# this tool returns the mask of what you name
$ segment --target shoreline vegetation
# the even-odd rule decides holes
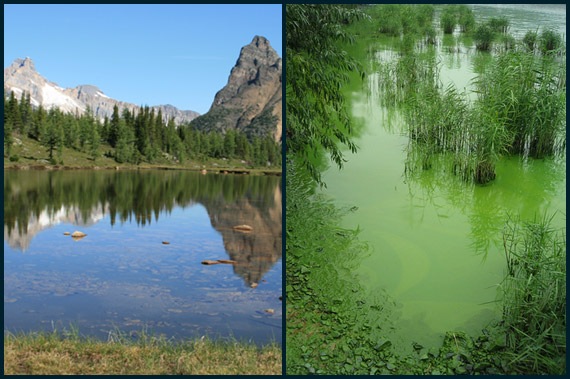
[[[19,101],[12,91],[4,96],[4,167],[36,167],[40,168],[73,167],[173,167],[202,169],[215,168],[240,168],[243,173],[259,169],[274,171],[281,170],[281,143],[265,129],[276,124],[276,118],[268,116],[259,120],[256,127],[246,132],[232,128],[224,131],[207,129],[203,119],[199,117],[190,122],[176,125],[173,119],[165,120],[160,111],[156,114],[147,106],[131,112],[126,108],[121,111],[115,105],[111,119],[97,120],[89,107],[83,115],[66,113],[55,107],[46,110],[41,105],[34,107],[29,93],[22,92]]]
[[[217,159],[211,158],[188,160],[181,163],[172,163],[166,159],[152,163],[142,162],[138,164],[124,163],[118,163],[113,158],[102,156],[94,160],[86,154],[73,149],[63,148],[62,154],[64,164],[53,164],[49,160],[48,152],[38,142],[28,138],[21,138],[12,149],[19,157],[17,161],[4,157],[4,170],[130,170],[144,170],[149,169],[198,171],[204,173],[237,174],[266,175],[281,175],[281,167],[271,167],[253,166],[240,159]],[[34,153],[27,155],[22,153],[26,151]]]
[[[413,353],[398,353],[391,340],[394,333],[391,319],[396,301],[383,291],[374,294],[373,298],[364,292],[354,269],[370,251],[365,241],[360,240],[357,230],[342,228],[341,218],[356,208],[342,209],[318,190],[326,185],[321,175],[327,163],[342,169],[345,149],[356,153],[355,134],[346,103],[339,88],[351,84],[351,75],[365,77],[361,66],[348,51],[353,41],[393,34],[403,42],[398,50],[403,57],[414,55],[416,45],[424,38],[429,46],[434,44],[438,34],[434,28],[436,8],[430,5],[363,5],[287,4],[286,9],[287,102],[286,249],[286,371],[288,375],[319,374],[353,375],[364,374],[450,375],[463,374],[566,374],[566,228],[555,228],[551,222],[554,216],[537,212],[534,220],[524,220],[515,214],[505,220],[501,235],[504,243],[505,269],[503,280],[498,284],[496,301],[503,311],[503,317],[490,324],[475,336],[453,330],[446,332],[440,348],[427,348],[413,342]],[[451,15],[452,30],[468,33],[479,28],[470,9],[466,6],[450,7],[438,7],[445,38],[447,19]],[[493,185],[494,170],[483,171],[492,164],[469,168],[469,180],[464,180],[466,186]],[[482,150],[484,141],[475,141],[481,162],[493,163],[513,152]],[[532,47],[533,59],[558,60],[559,44],[553,50],[546,43],[544,49]],[[491,37],[494,50],[489,56],[512,53],[503,50],[504,22]],[[540,140],[537,127],[535,134],[525,135],[522,154],[527,159],[534,159],[534,136]],[[550,152],[565,151],[565,146],[557,146],[558,133],[553,133],[557,138],[547,140],[554,147]],[[490,101],[506,98],[483,98],[489,108],[506,105]],[[502,149],[517,145],[514,133],[510,144],[490,144]],[[406,79],[406,72],[386,77],[394,79]],[[544,129],[559,131],[560,124],[555,123]],[[424,25],[425,33],[418,34],[412,29]],[[507,115],[492,125],[503,125],[499,121],[512,121]],[[412,141],[434,141],[410,135]],[[554,83],[546,89],[559,93]],[[550,109],[560,110],[558,99]],[[417,131],[431,136],[432,129]],[[430,169],[428,164],[420,169]]]
[[[76,328],[69,331],[10,334],[5,332],[4,339],[4,374],[156,374],[219,374],[234,375],[241,374],[280,375],[282,371],[282,357],[281,348],[276,342],[260,347],[252,343],[233,340],[214,340],[203,338],[175,342],[161,337],[155,337],[142,332],[134,339],[124,333],[116,332],[110,333],[108,341],[102,341],[80,335]]]

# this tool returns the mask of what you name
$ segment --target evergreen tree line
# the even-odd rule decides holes
[[[86,153],[94,160],[102,154],[113,158],[119,163],[139,164],[143,162],[154,163],[160,158],[166,158],[182,164],[186,159],[204,160],[210,158],[242,159],[256,166],[281,166],[281,146],[270,136],[252,136],[249,140],[245,133],[232,129],[223,133],[215,131],[202,132],[190,123],[177,126],[172,118],[165,122],[161,110],[157,112],[147,106],[141,106],[137,112],[125,108],[120,112],[116,104],[110,119],[106,117],[102,122],[94,117],[92,110],[88,108],[82,115],[65,113],[55,107],[47,110],[41,106],[32,107],[30,93],[22,93],[19,101],[12,91],[9,96],[4,95],[4,143],[5,155],[10,157],[14,136],[28,137],[38,141],[46,147],[50,160],[55,163],[57,158],[61,160],[63,147]]]

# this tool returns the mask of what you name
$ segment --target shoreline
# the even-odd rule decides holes
[[[28,170],[51,171],[91,170],[108,170],[123,171],[146,170],[170,170],[193,171],[200,172],[203,174],[214,174],[257,175],[278,176],[282,176],[282,170],[276,169],[248,168],[244,168],[213,166],[193,167],[181,166],[159,165],[148,165],[128,166],[120,165],[112,166],[106,165],[78,166],[60,165],[38,164],[4,164],[4,170]]]
[[[125,334],[120,332],[108,341],[101,341],[79,335],[78,330],[71,331],[10,334],[4,336],[4,373],[41,375],[52,374],[153,374],[157,375],[182,374],[277,375],[282,374],[282,347],[272,343],[260,346],[237,340],[224,341],[205,338],[192,339],[176,342],[143,333],[138,340],[132,340]]]

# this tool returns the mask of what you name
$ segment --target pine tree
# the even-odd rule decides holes
[[[89,153],[92,159],[94,160],[98,157],[99,153],[100,141],[100,136],[98,132],[97,123],[95,123],[91,129],[90,128],[88,139]]]
[[[120,120],[118,106],[115,104],[113,108],[113,114],[112,114],[109,128],[109,132],[107,141],[112,147],[116,147],[117,142],[119,133],[119,118]],[[127,109],[123,110],[128,113]]]
[[[62,115],[58,108],[51,108],[47,116],[46,129],[42,139],[42,144],[47,147],[47,150],[49,154],[49,158],[51,163],[55,163],[54,152],[57,152],[59,156],[61,156],[63,145],[64,136],[62,124]]]
[[[135,148],[134,144],[135,138],[132,129],[129,127],[124,119],[120,119],[118,124],[117,135],[117,139],[115,153],[115,160],[119,163],[135,163],[134,154]]]
[[[45,132],[46,126],[47,113],[44,109],[41,104],[38,108],[34,113],[34,115],[32,123],[32,127],[29,133],[29,137],[34,139],[38,141],[41,141]]]
[[[8,114],[8,118],[7,122],[11,124],[10,126],[13,133],[21,133],[22,127],[22,120],[19,106],[18,101],[15,97],[14,92],[12,91],[9,98],[6,110]]]
[[[109,138],[110,128],[110,122],[108,116],[105,116],[104,119],[103,123],[100,130],[100,137],[102,141],[107,142],[108,142]]]
[[[12,129],[12,123],[9,116],[8,109],[8,104],[6,100],[6,95],[4,98],[4,110],[5,108],[4,117],[4,155],[10,157],[13,142]]]
[[[224,136],[223,145],[223,155],[228,158],[232,160],[235,156],[236,152],[236,133],[234,129],[229,129]]]
[[[30,92],[23,92],[21,97],[20,104],[19,108],[21,117],[22,124],[22,128],[20,131],[21,135],[23,136],[27,135],[32,123],[32,110]]]
[[[70,148],[77,148],[78,138],[78,122],[75,116],[69,114],[65,114],[63,122],[64,142],[64,146]]]
[[[244,160],[250,160],[251,146],[245,134],[245,133],[237,131],[236,136],[236,156]]]

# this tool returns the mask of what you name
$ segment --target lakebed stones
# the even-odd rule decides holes
[[[205,260],[201,262],[204,265],[225,264],[231,264],[235,265],[237,262],[233,260],[230,260],[220,259],[218,260]]]
[[[76,232],[71,233],[71,237],[75,240],[78,241],[88,235],[84,233],[79,231],[74,231]],[[69,236],[70,234],[69,232],[65,232],[63,233],[65,236]]]
[[[249,232],[253,231],[253,229],[251,226],[244,224],[240,225],[237,225],[233,227],[233,230],[246,233]]]

